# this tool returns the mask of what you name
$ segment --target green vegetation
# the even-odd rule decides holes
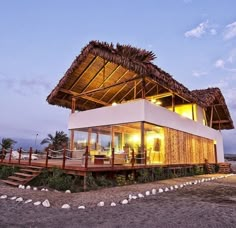
[[[2,140],[0,144],[2,148],[2,149],[6,149],[6,150],[11,148],[13,145],[17,143],[16,141],[10,138],[2,138]]]
[[[41,145],[46,144],[48,144],[48,148],[49,147],[54,150],[58,150],[63,148],[64,147],[68,145],[68,139],[69,139],[67,135],[67,134],[62,131],[56,131],[55,136],[51,135],[53,134],[48,134],[48,137],[44,139],[41,141]]]
[[[14,166],[7,166],[1,165],[0,168],[0,179],[6,179],[7,177],[12,175],[13,173],[18,171],[19,169],[18,167]]]

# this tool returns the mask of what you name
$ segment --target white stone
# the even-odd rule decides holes
[[[121,204],[126,205],[124,204],[128,204],[128,201],[129,200],[125,199],[121,201]]]
[[[98,207],[102,207],[106,204],[102,201],[98,203],[97,205]]]
[[[169,186],[171,187],[169,188],[171,191],[174,190],[173,186]]]
[[[116,207],[116,203],[114,202],[112,202],[110,206],[114,207],[115,205]]]
[[[16,202],[22,202],[24,200],[22,199],[24,198],[20,197],[16,199]]]
[[[66,190],[65,193],[71,193],[71,191],[70,190]]]
[[[14,196],[10,198],[10,200],[14,200],[18,197]]]
[[[43,189],[42,187],[41,191],[45,191],[44,187]]]
[[[7,195],[2,195],[0,198],[2,199],[6,199],[7,197]]]
[[[48,208],[49,206],[50,208],[50,203],[48,199],[46,199],[46,200],[42,202],[42,204],[43,206]]]
[[[185,186],[182,184],[180,184],[180,188],[183,188]]]
[[[23,185],[22,184],[21,189],[25,189],[25,186]]]
[[[146,191],[145,194],[147,196],[151,195],[150,194],[150,191]]]
[[[161,193],[163,193],[163,189],[161,188],[159,188],[158,192]]]
[[[152,191],[152,195],[156,195],[157,191],[156,189],[152,189],[151,193]]]
[[[79,206],[78,209],[85,209],[85,206]]]
[[[33,190],[36,191],[38,190],[37,187],[33,187]]]
[[[178,185],[174,185],[174,188],[177,189],[178,189]]]
[[[138,196],[139,198],[143,198],[145,196],[143,194],[139,193]]]
[[[38,201],[34,202],[35,207],[36,206],[38,206],[42,203],[39,201]]]
[[[132,200],[133,198],[134,200],[138,198],[137,196],[132,196]]]
[[[49,191],[46,187],[45,191],[48,192]]]
[[[132,199],[132,195],[130,194],[129,193],[128,199],[131,200]]]
[[[169,190],[166,186],[165,191],[166,192],[170,191]]]
[[[32,187],[28,185],[26,188],[28,190],[32,189],[30,188]]]
[[[21,183],[18,187],[19,188],[21,189],[22,187]]]
[[[24,202],[26,204],[32,202],[32,199],[29,199]]]
[[[63,204],[61,208],[66,209],[70,209],[71,208],[69,204],[64,204],[64,206]]]

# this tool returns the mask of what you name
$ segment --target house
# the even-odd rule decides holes
[[[224,151],[221,130],[235,128],[223,96],[219,88],[212,88],[191,91],[153,63],[155,56],[152,52],[126,45],[115,45],[96,41],[92,41],[83,48],[81,53],[74,61],[60,81],[47,98],[49,104],[71,109],[68,126],[70,133],[70,148],[74,151],[72,156],[76,158],[80,155],[76,154],[88,146],[90,155],[94,157],[94,162],[98,164],[105,162],[105,158],[111,157],[113,151],[115,164],[130,164],[130,163],[151,165],[202,164],[207,159],[209,163],[224,162]]]

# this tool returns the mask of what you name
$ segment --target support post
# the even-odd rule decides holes
[[[144,161],[145,167],[147,164],[147,151],[148,150],[144,149]]]
[[[114,152],[114,148],[112,148],[112,168],[114,168],[114,155],[115,157]]]
[[[18,164],[20,164],[21,157],[22,149],[23,148],[20,148],[19,153]]]
[[[46,158],[45,165],[47,169],[48,166],[48,160],[49,152],[49,148],[47,148],[46,151]]]
[[[131,159],[132,169],[134,166],[135,160],[134,153],[134,149],[132,149],[132,161]]]
[[[11,148],[9,156],[9,163],[11,163],[12,153],[12,148]]]
[[[141,124],[141,154],[143,155],[143,153],[144,155],[144,159],[146,160],[146,156],[145,152],[144,148],[145,150],[144,146],[145,144],[144,139],[145,141],[144,134],[144,121],[142,121]],[[142,157],[141,155],[141,162],[139,163],[143,164],[143,156]],[[145,164],[145,161],[144,162]]]
[[[143,75],[142,80],[142,99],[145,99],[146,97],[145,85],[146,85],[145,81],[145,77]]]
[[[65,169],[66,155],[66,148],[64,146],[63,153],[63,160],[62,169]]]
[[[86,146],[85,157],[85,169],[87,169],[88,165],[88,160],[89,148],[90,147]]]
[[[32,147],[30,147],[29,156],[29,165],[31,165],[32,155]]]
[[[71,129],[70,132],[70,150],[73,150],[74,148],[74,129]],[[74,113],[75,111],[76,104],[76,100],[73,96],[71,103],[71,113]]]
[[[172,94],[172,111],[175,112],[175,96],[176,95]]]

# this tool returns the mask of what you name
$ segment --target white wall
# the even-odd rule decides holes
[[[158,125],[167,127],[182,131],[214,140],[217,142],[217,156],[218,162],[223,162],[224,160],[223,142],[221,133],[218,131],[203,125],[202,123],[196,122],[189,119],[181,116],[167,109],[160,106],[157,106],[146,100],[141,99],[139,100],[121,104],[114,106],[104,107],[87,111],[74,113],[70,115],[68,129],[74,129],[88,127],[117,124],[132,122],[144,121]]]

